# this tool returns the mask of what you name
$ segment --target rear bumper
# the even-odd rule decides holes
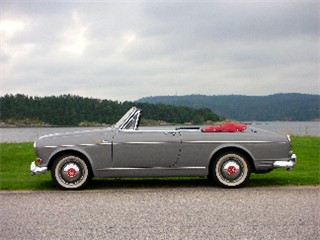
[[[35,162],[32,162],[30,166],[30,171],[31,175],[40,174],[42,174],[46,173],[47,169],[47,167],[40,167],[36,166]]]
[[[287,168],[285,169],[290,170],[296,165],[297,161],[297,157],[296,154],[292,154],[291,158],[287,161],[278,161],[274,162],[273,167],[276,168]]]

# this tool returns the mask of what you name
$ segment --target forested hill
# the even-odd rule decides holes
[[[214,96],[199,95],[177,96],[166,96],[148,97],[138,100],[138,102],[158,103],[171,104],[179,106],[186,106],[198,108],[209,108],[214,112],[228,118],[243,121],[305,121],[320,120],[320,95],[315,95],[291,93],[289,94],[277,94],[266,96],[248,96],[236,95]]]
[[[210,110],[205,108],[199,109],[184,107],[171,106],[163,104],[157,104],[126,102],[120,103],[116,101],[104,100],[89,98],[85,98],[78,96],[68,95],[44,97],[32,97],[20,94],[15,95],[7,95],[0,97],[0,124],[5,125],[60,125],[67,126],[90,125],[113,124],[128,110],[133,106],[143,109],[142,120],[142,124],[148,124],[157,120],[156,124],[163,123],[182,123],[189,122],[195,124],[200,124],[206,121],[218,121],[221,119]]]

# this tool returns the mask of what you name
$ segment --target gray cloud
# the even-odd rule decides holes
[[[68,93],[113,100],[134,100],[145,96],[175,94],[233,94],[262,95],[283,92],[319,93],[318,53],[319,49],[319,15],[320,3],[316,1],[252,1],[156,2],[137,2],[43,1],[20,2],[12,1],[5,1],[1,6],[1,62],[2,66],[0,95],[8,93],[22,93],[39,96],[64,94]]]

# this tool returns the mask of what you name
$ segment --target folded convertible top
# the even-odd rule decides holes
[[[205,127],[200,130],[203,132],[239,132],[244,131],[247,127],[247,125],[246,124],[238,123],[223,123],[225,124],[217,125],[213,125]]]

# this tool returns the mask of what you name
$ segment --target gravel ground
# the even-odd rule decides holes
[[[280,187],[229,189],[222,189],[213,187],[151,188],[128,188],[78,191],[0,191],[0,239],[291,239],[319,239],[320,217],[319,197],[320,186],[315,187]]]

